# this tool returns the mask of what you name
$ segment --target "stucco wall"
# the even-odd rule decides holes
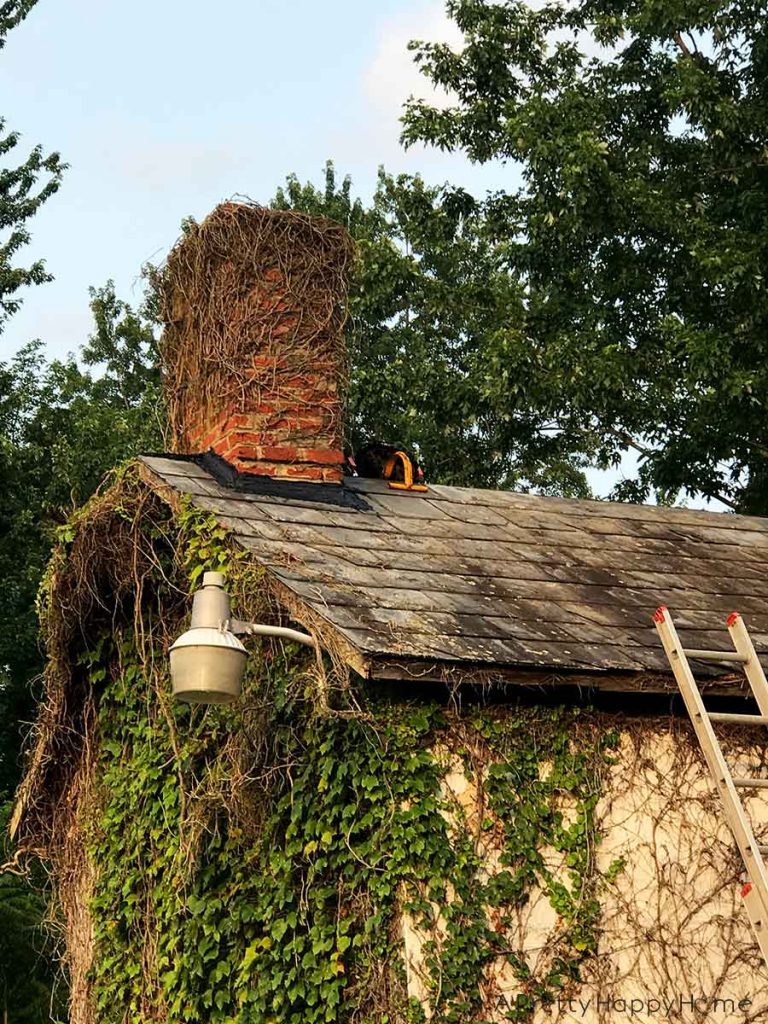
[[[620,742],[607,769],[597,810],[599,830],[595,864],[604,877],[600,885],[601,925],[598,954],[582,965],[582,982],[564,990],[558,1005],[537,1005],[532,1020],[601,1022],[675,1020],[740,1022],[765,1020],[768,1013],[768,972],[757,947],[739,894],[745,875],[709,777],[686,724],[673,720],[657,720],[657,724],[631,724],[620,732]],[[457,814],[477,835],[477,848],[490,876],[499,870],[500,848],[493,829],[478,827],[489,812],[481,777],[468,775],[460,758],[448,755],[442,790]],[[510,947],[523,951],[533,974],[540,974],[556,954],[563,923],[540,888],[518,912],[514,929],[506,931]],[[441,916],[429,934],[406,913],[402,920],[408,988],[430,1017],[430,1001],[423,961],[423,942],[440,939]],[[507,1021],[521,983],[501,956],[487,968],[483,988],[488,1021]],[[722,742],[739,774],[765,774],[766,749],[737,743],[728,735]],[[757,795],[745,800],[757,834],[768,834],[768,797]],[[562,854],[546,851],[548,865],[560,878],[568,875]],[[568,799],[564,796],[563,812],[569,814]]]

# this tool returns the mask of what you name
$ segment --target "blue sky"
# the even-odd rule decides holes
[[[161,259],[176,238],[184,215],[204,216],[218,201],[238,193],[266,202],[289,172],[320,182],[325,161],[333,158],[340,173],[351,173],[358,194],[370,195],[380,163],[391,171],[420,171],[428,181],[452,180],[478,191],[511,183],[512,170],[500,166],[472,167],[465,158],[419,149],[406,154],[398,144],[400,104],[412,91],[429,96],[429,85],[417,72],[405,47],[410,37],[456,39],[456,29],[444,16],[442,0],[332,0],[322,5],[313,0],[222,0],[214,5],[196,0],[134,0],[130,4],[88,0],[41,0],[25,22],[12,32],[0,57],[0,96],[8,126],[23,133],[22,145],[57,149],[70,165],[62,188],[30,223],[34,241],[23,257],[43,257],[56,281],[26,293],[24,306],[0,334],[0,361],[32,338],[42,338],[51,356],[78,350],[90,330],[87,288],[114,277],[119,295],[135,303],[142,297],[138,275],[143,261]]]

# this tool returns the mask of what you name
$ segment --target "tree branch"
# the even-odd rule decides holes
[[[685,42],[680,31],[677,31],[674,35],[673,39],[685,56],[691,57],[692,53],[690,49]]]
[[[653,449],[645,448],[637,442],[629,435],[621,431],[613,429],[608,431],[619,440],[644,456],[648,457],[653,453]],[[738,505],[718,491],[710,491],[701,489],[700,493],[709,500],[717,500],[734,511],[738,511]]]

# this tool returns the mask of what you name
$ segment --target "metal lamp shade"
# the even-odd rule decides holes
[[[176,698],[189,703],[210,704],[230,703],[240,696],[247,654],[244,646],[230,630],[206,627],[193,627],[179,637],[170,650],[170,667],[173,693]]]

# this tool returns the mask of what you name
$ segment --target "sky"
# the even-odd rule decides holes
[[[140,268],[144,262],[161,260],[178,236],[181,220],[190,214],[200,219],[223,199],[239,194],[267,203],[289,172],[321,184],[325,161],[332,158],[340,175],[350,174],[357,194],[371,196],[379,164],[391,172],[420,172],[427,181],[461,184],[477,193],[510,184],[513,171],[500,165],[474,167],[463,157],[417,147],[406,153],[399,144],[401,106],[410,94],[435,97],[428,82],[415,67],[406,45],[411,38],[458,41],[458,29],[445,17],[442,0],[272,0],[218,0],[132,0],[131,4],[86,0],[40,0],[24,23],[12,31],[0,56],[0,94],[7,127],[23,133],[19,153],[37,143],[58,152],[70,166],[60,190],[29,223],[33,239],[23,259],[43,258],[55,281],[25,293],[23,309],[9,321],[0,337],[0,362],[33,338],[42,338],[51,357],[77,351],[91,330],[88,289],[114,278],[118,295],[133,304],[141,300]]]

